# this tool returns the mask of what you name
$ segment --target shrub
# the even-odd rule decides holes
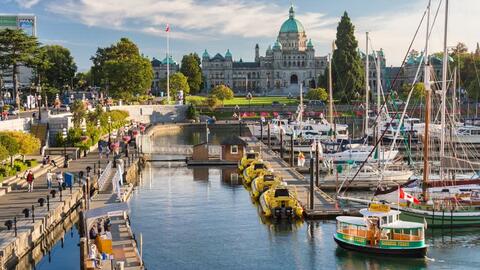
[[[194,105],[190,104],[186,112],[186,115],[188,119],[196,119],[198,117],[198,113]]]

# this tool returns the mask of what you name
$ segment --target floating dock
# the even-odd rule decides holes
[[[343,209],[338,206],[335,199],[330,196],[321,189],[314,186],[313,195],[313,208],[310,208],[310,179],[306,179],[303,175],[287,164],[277,153],[270,149],[262,142],[253,137],[241,137],[247,143],[247,149],[254,149],[261,152],[261,156],[264,161],[268,162],[275,173],[279,174],[288,185],[295,187],[299,201],[303,208],[306,219],[330,219],[340,215],[358,215],[358,209]]]

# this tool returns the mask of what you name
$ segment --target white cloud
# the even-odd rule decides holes
[[[84,0],[80,1],[69,0],[60,5],[54,2],[47,6],[50,11],[79,20],[86,25],[118,29],[126,28],[156,35],[163,35],[161,30],[168,22],[172,28],[172,35],[177,32],[178,38],[193,39],[201,37],[218,37],[218,35],[231,35],[249,38],[260,37],[275,37],[279,27],[288,15],[288,10],[275,4],[259,2],[252,3],[243,1],[235,2],[225,0],[210,2],[191,0],[163,0],[159,1],[151,0],[139,0],[135,1],[123,0]],[[309,30],[317,29],[321,30],[326,25],[323,14],[310,12],[298,15]]]
[[[165,36],[164,28],[168,22],[171,26],[171,34],[172,38],[190,41],[192,49],[203,47],[200,43],[216,40],[232,43],[232,39],[242,38],[275,39],[281,24],[289,15],[286,6],[279,6],[278,1],[228,0],[117,0],[56,0],[47,4],[47,10],[81,22],[85,25],[125,31],[133,31],[158,36]],[[400,10],[392,3],[392,10],[386,10],[380,14],[368,14],[368,5],[362,13],[367,14],[360,17],[353,17],[352,21],[356,27],[356,33],[359,44],[363,50],[365,30],[370,32],[375,49],[384,48],[389,65],[399,65],[407,49],[427,2],[428,1],[413,1],[410,5],[402,5]],[[459,41],[465,42],[472,50],[475,46],[478,36],[477,23],[480,12],[480,0],[464,0],[460,1],[451,1],[449,45],[454,45]],[[312,11],[308,5],[302,5],[297,8],[297,17],[303,24],[309,37],[313,40],[319,54],[326,54],[330,49],[330,44],[335,38],[339,16]],[[442,43],[443,19],[443,10],[441,8],[435,29],[431,39],[432,51],[440,51]],[[424,33],[422,29],[414,46],[418,50],[422,49],[424,42]],[[40,0],[15,0],[19,2],[36,4]],[[432,0],[434,8],[441,0]]]
[[[15,0],[16,3],[22,7],[26,8],[30,8],[34,6],[40,2],[40,0]]]

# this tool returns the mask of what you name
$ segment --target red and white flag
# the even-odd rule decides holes
[[[165,30],[165,32],[170,32],[170,26],[171,25],[167,24]]]
[[[399,188],[399,199],[405,199],[403,200],[409,201],[415,204],[420,204],[420,202],[417,198],[412,195],[408,193],[404,192],[402,188]]]

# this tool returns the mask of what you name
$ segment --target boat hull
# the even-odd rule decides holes
[[[427,248],[426,246],[423,247],[403,249],[390,249],[380,248],[368,246],[358,245],[346,242],[338,238],[334,235],[334,239],[337,244],[344,249],[358,252],[379,255],[401,256],[406,257],[413,257],[422,258],[426,256]]]
[[[433,213],[432,211],[423,211],[419,210],[415,211],[403,210],[402,209],[401,220],[415,222],[422,222],[426,221],[428,228],[439,228],[462,227],[471,227],[480,226],[480,212],[465,212],[469,214],[464,214],[456,212],[452,212],[448,211],[442,212],[442,211]]]

